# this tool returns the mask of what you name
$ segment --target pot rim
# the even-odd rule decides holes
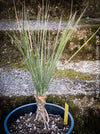
[[[29,103],[31,104],[26,104],[19,107],[10,112],[5,119],[4,124],[4,128],[7,134],[11,134],[10,133],[7,127],[7,122],[10,116],[16,111],[26,106],[35,105],[37,104],[35,103]],[[69,133],[73,130],[74,124],[74,120],[71,114],[70,113],[69,111],[68,114],[69,118],[70,116],[71,121],[71,125],[67,133],[65,134],[71,134]],[[66,110],[62,107],[58,105],[51,103],[45,103],[45,105],[47,105],[52,106],[52,105],[61,109],[65,111]]]

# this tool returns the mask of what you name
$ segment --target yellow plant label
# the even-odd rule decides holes
[[[69,104],[65,103],[65,109],[64,118],[64,122],[67,126],[68,120],[68,105]]]

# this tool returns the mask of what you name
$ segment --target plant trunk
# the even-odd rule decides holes
[[[45,108],[45,104],[46,96],[41,96],[35,95],[35,97],[37,105],[36,118],[35,120],[39,121],[43,120],[44,124],[44,128],[47,129],[49,129],[49,117],[47,112]]]

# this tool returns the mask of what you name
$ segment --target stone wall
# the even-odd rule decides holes
[[[68,58],[74,54],[74,52],[76,52],[82,45],[96,30],[98,26],[88,27],[84,27],[84,26],[82,27],[78,27],[73,34],[71,39],[68,42],[64,51],[61,59],[64,60],[68,59]],[[0,56],[1,62],[3,61],[8,62],[13,61],[13,62],[22,60],[22,57],[19,51],[15,45],[14,45],[12,40],[8,37],[7,32],[1,31],[0,32]],[[100,38],[100,32],[98,32],[98,33],[84,48],[77,54],[73,60],[95,60],[96,58],[96,36],[99,36]],[[54,43],[55,37],[57,33],[56,31],[51,31],[51,50],[52,50]],[[10,30],[10,34],[12,33]],[[59,42],[58,43],[59,45]],[[100,50],[100,47],[99,48]]]
[[[98,0],[73,0],[73,8],[73,12],[76,11],[80,16],[80,14],[83,10],[88,5],[87,9],[84,15],[84,17],[86,17],[99,18],[100,16],[100,1]],[[71,2],[72,0],[48,0],[49,1],[50,9],[49,7],[50,17],[53,18],[59,18],[61,15],[62,12],[63,19],[67,19],[67,18],[69,15],[71,7]],[[7,0],[0,0],[0,10],[1,14],[0,15],[0,19],[8,19],[10,14],[11,19],[12,18],[15,18],[13,3],[13,0],[5,1]],[[40,8],[41,2],[42,0],[25,0],[26,4],[27,13],[30,14],[30,19],[35,19],[37,15],[38,9]],[[16,3],[16,5],[18,13],[19,14],[21,15],[22,8],[22,4],[24,0],[19,0],[15,1]],[[47,0],[44,0],[45,1]]]

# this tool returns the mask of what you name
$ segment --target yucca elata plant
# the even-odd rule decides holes
[[[60,35],[61,19],[59,25],[59,26],[56,37],[55,38],[55,43],[53,44],[53,48],[52,50],[50,49],[51,45],[52,45],[50,41],[51,33],[48,26],[49,14],[48,16],[47,6],[46,6],[45,10],[43,5],[42,8],[41,12],[39,12],[37,19],[37,30],[32,30],[29,25],[25,11],[25,6],[24,8],[23,15],[22,19],[23,17],[22,25],[23,23],[22,29],[19,24],[19,20],[17,14],[15,4],[14,5],[16,18],[18,26],[19,35],[18,37],[16,33],[13,29],[13,35],[9,35],[10,37],[14,42],[20,51],[24,59],[25,64],[26,64],[29,71],[31,75],[32,79],[36,92],[34,95],[36,99],[37,104],[36,119],[34,119],[39,121],[42,120],[44,121],[44,127],[48,129],[49,127],[49,117],[47,112],[44,106],[45,105],[46,95],[45,96],[46,91],[48,91],[49,86],[52,80],[53,73],[56,67],[57,63],[61,57],[63,51],[72,34],[77,26],[84,12],[83,12],[77,20],[75,23],[75,20],[74,22],[76,13],[72,16],[73,15],[70,15],[69,20],[66,25],[66,27],[61,36],[61,33]],[[68,62],[84,47],[91,38],[95,35],[97,31],[79,48],[79,50],[74,53],[67,62]],[[25,26],[24,20],[27,20],[27,24]]]

